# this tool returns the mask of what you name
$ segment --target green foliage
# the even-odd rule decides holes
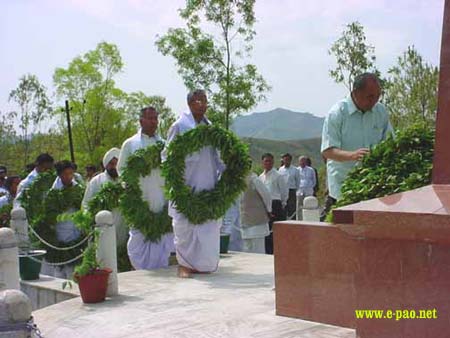
[[[148,202],[142,199],[142,191],[139,184],[139,177],[150,175],[152,171],[160,167],[161,161],[160,153],[164,147],[163,142],[159,142],[155,145],[152,145],[146,148],[137,150],[128,158],[126,166],[121,173],[121,177],[125,185],[124,195],[120,200],[120,209],[127,223],[134,228],[139,230],[145,237],[148,240],[155,242],[159,241],[164,234],[172,232],[171,219],[168,215],[167,204],[161,212],[155,213],[150,210]]]
[[[10,215],[12,208],[12,203],[7,203],[0,208],[0,227],[9,227],[10,221]]]
[[[100,268],[100,264],[97,260],[96,254],[98,239],[98,235],[97,231],[94,235],[94,240],[90,242],[84,251],[84,254],[81,263],[75,267],[74,274],[74,278],[75,282],[78,282],[79,278],[89,274]]]
[[[53,78],[58,98],[69,100],[71,108],[71,118],[76,157],[78,163],[81,167],[89,163],[98,163],[109,148],[116,146],[120,146],[123,141],[135,133],[138,125],[140,109],[146,106],[153,105],[160,113],[160,124],[162,135],[168,129],[167,124],[171,123],[174,119],[170,109],[165,104],[165,99],[160,96],[148,96],[141,92],[131,93],[129,94],[116,87],[114,79],[122,71],[124,64],[117,46],[106,42],[100,42],[95,49],[73,59],[66,68],[57,68],[54,73]],[[60,109],[54,112],[60,117],[60,130],[65,131],[65,112]]]
[[[56,224],[58,220],[67,219],[60,216],[70,209],[79,210],[84,192],[84,186],[78,185],[65,188],[61,190],[50,189],[56,177],[53,172],[46,172],[40,173],[30,186],[25,190],[20,199],[22,207],[26,210],[28,221],[38,235],[51,244],[58,247],[69,247],[79,242],[79,240],[75,240],[68,243],[59,242],[56,237]],[[62,251],[58,251],[46,246],[31,234],[30,235],[33,244],[40,248],[47,250],[46,260],[50,262],[60,262],[68,260],[75,257],[81,253],[83,249],[83,245],[71,250]]]
[[[201,125],[183,134],[178,135],[168,146],[168,156],[166,161],[163,165],[163,174],[166,180],[166,193],[169,199],[174,202],[176,209],[186,217],[193,224],[201,224],[209,220],[214,220],[222,217],[246,186],[245,179],[251,168],[251,161],[247,147],[232,133],[218,127]],[[211,146],[219,151],[226,168],[214,189],[197,192],[193,192],[191,187],[185,184],[184,176],[185,168],[185,158],[189,155],[206,146]]]
[[[171,55],[176,61],[179,73],[188,89],[202,88],[208,91],[210,98],[210,110],[208,115],[213,122],[223,126],[228,130],[230,118],[237,114],[248,111],[260,101],[265,99],[264,93],[270,89],[264,78],[260,75],[254,65],[243,62],[238,62],[249,56],[252,48],[251,43],[255,34],[253,27],[255,22],[254,7],[255,0],[235,0],[231,1],[219,0],[187,0],[185,8],[180,11],[180,15],[186,22],[187,28],[172,28],[163,36],[158,38],[156,44],[160,52],[164,55]],[[201,18],[208,24],[218,29],[219,34],[215,35],[205,33],[200,27],[202,25]]]
[[[15,102],[19,107],[19,111],[13,111],[8,114],[9,119],[18,118],[20,122],[19,127],[21,131],[21,139],[23,147],[22,153],[18,154],[22,161],[22,165],[26,165],[29,161],[30,153],[30,131],[36,131],[39,124],[47,115],[51,109],[51,103],[47,96],[45,86],[43,86],[35,75],[27,74],[20,78],[18,87],[10,92],[9,96],[9,100]]]
[[[375,67],[376,58],[374,54],[374,47],[366,43],[366,37],[364,31],[364,27],[357,21],[346,25],[346,29],[342,33],[341,37],[333,43],[328,53],[336,57],[336,67],[330,71],[330,76],[334,79],[336,83],[343,83],[348,90],[351,91],[355,75],[370,71],[378,73]]]
[[[430,127],[434,127],[437,107],[438,72],[438,68],[425,62],[414,46],[410,46],[397,60],[397,64],[388,70],[389,76],[385,92],[385,102],[389,109],[391,121],[395,128],[405,128],[417,122],[422,122],[427,123]]]
[[[335,207],[339,207],[367,200],[414,189],[427,185],[431,183],[432,161],[434,145],[434,130],[424,124],[415,124],[406,129],[397,131],[395,137],[390,137],[371,149],[370,155],[364,158],[361,164],[352,170],[342,185],[342,195]]]

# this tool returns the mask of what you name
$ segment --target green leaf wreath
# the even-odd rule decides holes
[[[243,143],[231,132],[215,126],[207,126],[201,125],[183,134],[177,135],[169,145],[167,159],[163,165],[163,175],[166,181],[166,193],[169,199],[174,202],[176,209],[186,217],[192,224],[199,224],[222,217],[246,186],[245,179],[251,168],[251,159],[248,153],[247,146]],[[194,192],[190,186],[186,185],[184,178],[185,166],[185,157],[207,146],[211,146],[219,151],[222,159],[226,166],[226,170],[222,174],[214,189]]]
[[[120,209],[125,219],[130,226],[138,230],[144,235],[146,239],[155,242],[159,241],[164,234],[172,232],[171,219],[168,215],[167,204],[161,212],[155,213],[150,210],[148,203],[142,199],[142,191],[139,184],[139,177],[150,175],[151,171],[160,167],[161,163],[161,152],[164,147],[164,143],[158,141],[157,144],[136,151],[127,159],[127,163],[121,174],[121,178],[125,184],[124,194],[120,200]]]

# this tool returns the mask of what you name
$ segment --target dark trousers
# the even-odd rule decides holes
[[[334,198],[328,195],[325,202],[325,206],[320,217],[320,221],[325,221],[327,215],[330,211],[331,210],[333,205],[336,204],[337,200]]]
[[[286,208],[286,217],[289,218],[296,212],[297,204],[297,202],[296,189],[289,189],[289,193]]]
[[[272,231],[272,227],[274,222],[277,221],[281,221],[286,220],[286,214],[284,209],[282,206],[281,200],[272,200],[272,210],[273,218],[272,216],[269,222],[269,226],[270,230]],[[266,254],[273,254],[273,237],[272,232],[271,232],[269,236],[266,236],[265,241],[265,246]]]

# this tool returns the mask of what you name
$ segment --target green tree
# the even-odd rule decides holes
[[[244,62],[246,57],[250,56],[252,41],[256,33],[253,27],[255,22],[254,7],[255,0],[186,0],[186,7],[179,11],[180,15],[186,22],[186,28],[171,28],[163,37],[158,37],[156,44],[160,52],[164,55],[170,55],[175,58],[179,73],[188,89],[203,88],[208,92],[210,104],[209,116],[213,121],[222,125],[228,129],[232,117],[240,113],[248,111],[265,98],[265,94],[270,88],[264,79],[258,72],[255,65]],[[199,27],[203,24],[211,28],[216,34],[206,33]]]
[[[374,54],[375,50],[374,46],[367,44],[363,26],[358,21],[348,24],[342,33],[341,37],[335,41],[329,50],[328,53],[336,58],[336,67],[330,70],[330,75],[336,83],[342,83],[351,92],[352,87],[355,76],[364,72],[370,71],[380,75],[375,66],[376,58]]]
[[[391,121],[395,128],[404,128],[409,126],[416,122],[424,122],[432,128],[435,124],[435,116],[437,108],[438,72],[438,68],[425,62],[414,46],[410,46],[397,60],[397,64],[388,70],[389,75],[385,93],[385,102],[390,112]]]
[[[23,163],[24,165],[28,163],[30,156],[30,131],[36,131],[40,123],[48,114],[51,109],[51,104],[46,93],[46,87],[41,84],[36,76],[28,73],[20,78],[18,87],[10,92],[9,97],[9,101],[14,101],[20,109],[9,113],[9,119],[19,119],[19,128],[21,132],[21,142],[23,146]]]

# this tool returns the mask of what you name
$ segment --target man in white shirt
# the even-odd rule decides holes
[[[262,156],[262,164],[264,171],[259,177],[270,192],[272,200],[272,216],[269,223],[270,230],[272,230],[273,222],[278,221],[286,220],[285,208],[288,200],[288,189],[285,178],[273,168],[274,161],[273,154],[267,153]],[[270,235],[266,237],[265,245],[267,254],[273,254],[273,237],[271,232]]]
[[[177,260],[179,264],[178,273],[179,278],[189,278],[194,273],[209,273],[217,270],[219,259],[220,228],[222,223],[220,219],[210,220],[200,224],[191,224],[183,213],[179,213],[172,201],[169,205],[169,214],[173,220]],[[187,156],[185,160],[185,183],[195,191],[209,190],[214,188],[225,168],[224,164],[220,160],[217,150],[208,145],[198,151]],[[208,125],[212,124],[205,115],[208,103],[205,91],[201,90],[196,90],[188,93],[187,100],[189,111],[184,112],[170,128],[168,138],[168,144],[178,135],[182,134],[202,124]]]
[[[120,153],[120,148],[113,148],[106,152],[102,161],[105,171],[97,175],[90,180],[87,185],[82,203],[82,208],[87,211],[89,203],[101,189],[103,185],[109,182],[118,182],[117,164]],[[117,246],[123,245],[127,239],[127,235],[128,229],[119,210],[115,209],[111,211],[113,216],[114,224],[116,231],[116,240]]]
[[[299,165],[298,169],[300,177],[300,183],[297,192],[297,220],[302,220],[302,216],[303,204],[304,198],[308,196],[313,196],[314,192],[314,188],[316,184],[316,175],[314,169],[306,165],[307,161],[306,155],[299,158]]]
[[[146,239],[139,230],[131,228],[129,234],[129,238],[127,248],[130,261],[135,269],[155,269],[168,267],[170,253],[174,250],[173,233],[164,234],[159,242],[152,242]],[[123,143],[119,157],[118,166],[119,176],[125,167],[128,159],[136,150],[156,144],[159,141],[163,141],[161,137],[155,133],[158,125],[158,113],[154,107],[146,107],[141,110],[140,121],[141,129],[135,135],[128,139]],[[152,212],[158,213],[162,211],[166,203],[164,192],[164,180],[159,169],[152,169],[150,176],[140,177],[139,182],[143,199],[147,201]]]
[[[284,176],[286,180],[289,191],[288,199],[287,201],[286,210],[287,218],[290,219],[296,211],[296,193],[300,183],[300,179],[299,172],[297,168],[291,165],[292,159],[292,154],[287,153],[282,156],[282,158],[284,165],[279,168],[278,172]]]

